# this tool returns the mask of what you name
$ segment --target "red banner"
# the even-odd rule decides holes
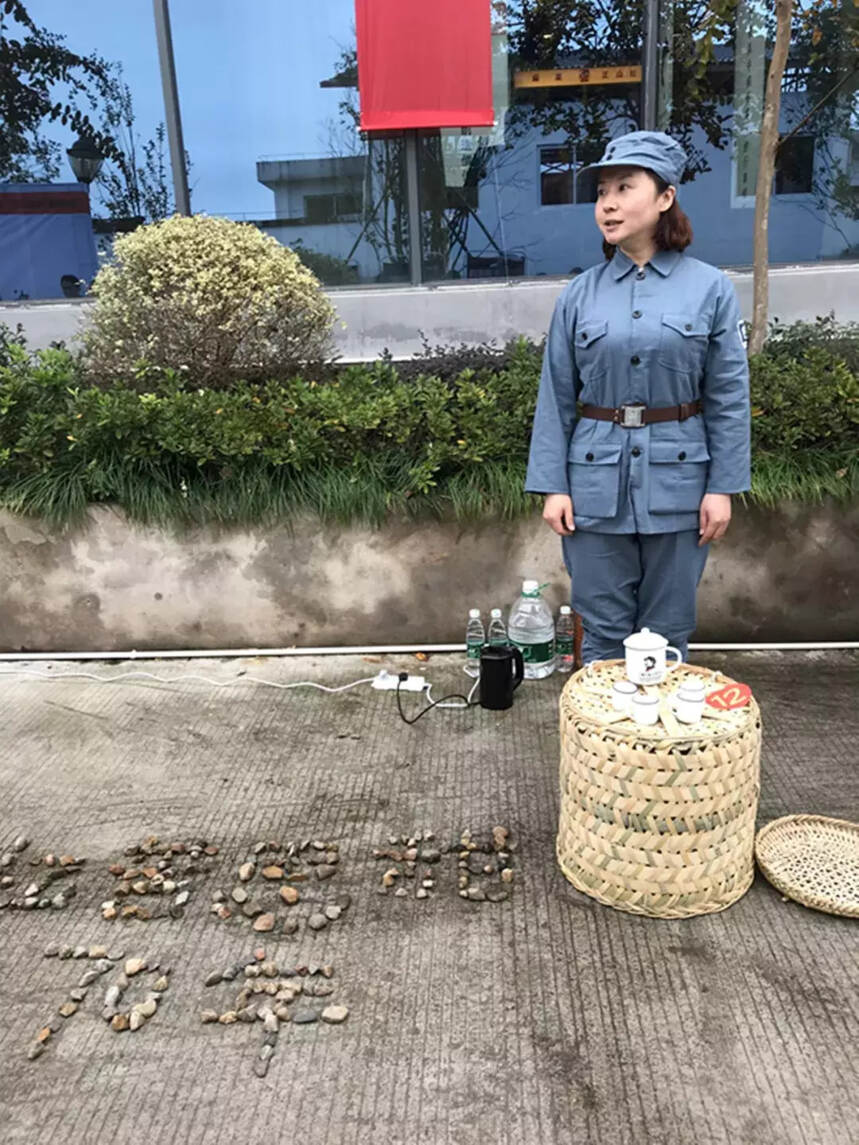
[[[421,128],[488,126],[493,124],[491,57],[490,0],[356,0],[358,71],[362,130],[375,131]]]

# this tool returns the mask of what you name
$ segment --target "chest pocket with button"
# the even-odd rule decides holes
[[[698,314],[662,314],[658,355],[659,364],[674,371],[692,375],[697,380],[703,373],[709,338],[709,326],[706,320]]]
[[[570,444],[568,455],[568,473],[574,516],[609,518],[617,514],[619,493],[621,444],[577,442],[574,436]]]
[[[584,318],[578,322],[574,343],[576,364],[582,383],[592,381],[607,371],[609,366],[608,353],[607,320],[596,318]]]
[[[650,441],[649,491],[649,510],[654,513],[696,512],[705,493],[710,455],[706,443],[700,442],[665,441]]]

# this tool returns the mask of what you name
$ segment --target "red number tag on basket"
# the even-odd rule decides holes
[[[717,691],[707,695],[706,700],[709,705],[715,708],[723,710],[729,710],[744,707],[749,703],[751,696],[751,689],[747,684],[733,683]]]

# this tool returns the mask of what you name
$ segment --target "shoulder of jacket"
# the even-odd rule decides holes
[[[565,285],[558,297],[558,302],[573,305],[577,302],[582,294],[586,293],[589,287],[600,275],[609,264],[605,262],[588,268],[578,274]]]
[[[687,269],[697,274],[708,275],[714,278],[718,278],[722,273],[719,268],[709,263],[699,259],[683,251],[681,257],[681,264],[685,265]]]
[[[717,285],[722,289],[733,289],[733,285],[723,270],[711,264],[684,253],[683,258],[683,264],[694,274],[704,280]]]

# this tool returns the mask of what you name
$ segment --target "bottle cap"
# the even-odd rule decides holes
[[[560,608],[560,613],[563,615],[567,615],[571,613],[571,606],[567,605],[561,605]]]
[[[537,593],[539,588],[538,581],[530,579],[523,580],[522,590],[523,594],[533,595]]]
[[[480,619],[480,610],[476,608],[469,609],[469,619]]]
[[[500,608],[492,608],[490,614],[492,618],[501,618],[502,612]]]

